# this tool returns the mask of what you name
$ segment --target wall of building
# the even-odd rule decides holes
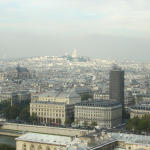
[[[55,145],[45,144],[32,142],[18,141],[16,141],[16,150],[24,150],[25,147],[27,149],[25,150],[30,150],[32,145],[34,148],[33,150],[41,150],[40,148],[42,148],[42,150],[59,150],[57,149],[66,150],[66,146]]]
[[[60,104],[56,103],[58,104],[52,103],[47,104],[43,103],[30,103],[30,114],[31,116],[34,112],[38,117],[40,123],[41,122],[48,124],[51,123],[55,123],[64,125],[65,123],[67,111],[66,109],[68,109],[65,107],[68,107],[64,104]],[[60,121],[60,122],[58,121],[59,119]]]
[[[150,114],[150,110],[141,110],[131,109],[130,114],[130,118],[139,117],[140,118],[144,116],[145,115],[149,115]]]
[[[75,123],[78,125],[84,126],[86,121],[86,124],[90,126],[93,123],[91,122],[96,122],[96,123],[100,128],[107,127],[105,128],[110,128],[119,124],[122,122],[122,109],[119,105],[119,108],[118,106],[110,108],[111,107],[100,107],[84,106],[75,106]]]
[[[132,150],[150,150],[150,147],[145,145],[140,144],[142,145],[134,144],[129,144],[127,143],[125,147],[127,147],[125,149],[129,150],[127,149]]]

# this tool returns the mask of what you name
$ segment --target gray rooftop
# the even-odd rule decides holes
[[[120,105],[121,107],[121,104],[119,102],[110,100],[100,100],[96,101],[98,100],[94,100],[92,101],[86,101],[76,104],[78,106],[86,106],[99,107],[110,107]]]
[[[141,145],[146,145],[150,146],[150,136],[138,135],[132,134],[118,133],[111,133],[112,138],[113,138],[119,141],[123,141],[130,144],[141,144],[139,145],[143,144]]]
[[[70,137],[64,136],[50,135],[46,134],[32,133],[29,133],[25,134],[15,139],[17,140],[31,142],[41,143],[48,144],[61,145],[65,146],[69,145],[72,141],[72,138]]]
[[[65,105],[67,104],[62,102],[58,102],[46,101],[33,101],[29,104],[54,104],[61,105]]]
[[[50,91],[39,95],[39,97],[49,97],[62,98],[80,98],[80,95],[78,94],[74,91],[70,91],[72,90],[68,91]]]
[[[150,105],[148,104],[142,104],[140,105],[136,105],[131,107],[131,109],[140,110],[145,110],[150,111]]]

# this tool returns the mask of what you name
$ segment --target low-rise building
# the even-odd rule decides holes
[[[70,145],[73,140],[71,137],[64,136],[52,135],[43,134],[35,133],[29,133],[25,134],[17,138],[16,139],[16,150],[67,150],[68,146]]]
[[[111,100],[106,101],[106,100],[97,101],[93,100],[95,101],[83,102],[75,105],[75,117],[74,115],[75,123],[76,125],[85,126],[89,126],[93,124],[95,124],[101,128],[111,128],[114,126],[116,126],[122,122],[122,107],[120,103],[115,101],[109,101]]]
[[[93,136],[79,137],[80,138],[75,137],[71,137],[54,135],[43,134],[35,133],[28,133],[16,138],[16,150],[150,150],[150,136],[137,135],[133,134],[117,133],[109,133],[98,135],[93,134]]]
[[[87,141],[89,148],[89,150],[150,150],[150,136],[130,134],[124,133],[106,132],[107,133],[103,132],[99,133],[95,133],[91,134],[81,137],[80,136],[81,141]]]
[[[118,150],[120,148],[122,150],[150,150],[150,136],[137,135],[133,134],[119,133],[111,133],[111,138],[116,139],[117,143],[115,150]]]

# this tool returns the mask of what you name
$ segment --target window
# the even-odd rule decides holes
[[[47,145],[46,150],[50,150],[50,149]]]
[[[23,144],[23,148],[21,149],[26,150],[26,144]]]
[[[40,144],[38,147],[38,150],[42,150],[42,148]]]
[[[33,143],[30,147],[30,150],[35,150]]]

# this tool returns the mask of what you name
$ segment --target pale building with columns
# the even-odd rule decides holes
[[[69,120],[73,121],[74,113],[74,105],[67,105],[66,103],[62,103],[46,101],[35,101],[30,103],[30,115],[32,116],[33,113],[37,115],[39,122],[47,124],[54,123],[60,124],[64,125],[66,120],[67,119],[71,119]]]
[[[144,104],[138,105],[136,105],[130,108],[130,118],[139,117],[140,118],[144,116],[145,115],[150,115],[150,103],[149,102]]]
[[[95,123],[96,124],[101,128],[111,128],[120,124],[121,124],[122,120],[122,105],[118,102],[117,101],[105,100],[97,101],[93,100],[93,101],[78,103],[80,104],[76,104],[74,114],[75,114],[74,119],[75,119],[75,123],[76,125],[85,126],[90,126]]]

